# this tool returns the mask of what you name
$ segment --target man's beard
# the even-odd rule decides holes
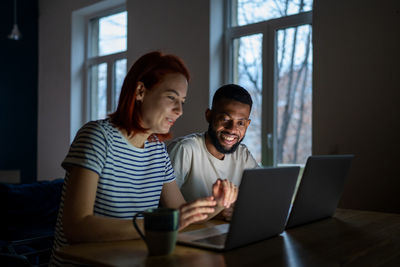
[[[229,149],[225,149],[218,140],[216,131],[213,129],[212,124],[213,123],[210,123],[208,128],[208,132],[207,132],[213,145],[214,145],[218,152],[225,154],[230,154],[236,151],[238,147],[242,141],[244,137],[242,138]]]

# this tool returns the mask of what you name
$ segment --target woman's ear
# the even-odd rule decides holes
[[[145,93],[146,88],[145,87],[143,83],[143,82],[138,81],[140,82],[137,83],[136,89],[135,87],[136,93],[136,100],[139,101],[143,101],[143,100]]]

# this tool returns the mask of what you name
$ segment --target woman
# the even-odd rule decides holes
[[[56,229],[54,249],[73,243],[119,240],[139,238],[138,234],[132,225],[131,219],[137,212],[160,205],[180,209],[180,230],[192,223],[209,219],[234,202],[237,196],[237,188],[227,180],[218,180],[213,186],[213,196],[186,203],[175,181],[175,176],[165,146],[162,141],[169,137],[170,128],[182,114],[182,109],[186,96],[188,83],[190,76],[186,67],[178,57],[157,52],[151,52],[139,58],[128,72],[123,84],[117,110],[108,119],[89,122],[79,130],[62,165],[66,172],[64,187]],[[66,262],[53,255],[52,264],[60,265]]]

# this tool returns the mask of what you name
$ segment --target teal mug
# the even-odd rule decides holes
[[[135,228],[141,237],[145,242],[149,251],[149,255],[153,256],[166,255],[172,253],[175,248],[179,224],[179,214],[178,210],[169,208],[151,208],[138,213],[133,217],[133,224]],[[139,215],[143,215],[144,223],[144,230],[145,232],[144,235],[137,225],[136,220]]]

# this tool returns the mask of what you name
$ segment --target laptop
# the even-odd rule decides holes
[[[354,155],[320,155],[316,156],[310,156],[307,161],[288,219],[286,228],[290,228],[322,219],[332,217],[336,209],[344,188],[345,181]]]
[[[198,230],[183,232],[178,234],[178,243],[197,247],[222,251],[228,250],[273,237],[278,235],[283,232],[285,225],[298,176],[299,171],[299,167],[282,167],[278,168],[267,168],[247,169],[243,172],[238,195],[231,221],[229,224],[223,224]]]

